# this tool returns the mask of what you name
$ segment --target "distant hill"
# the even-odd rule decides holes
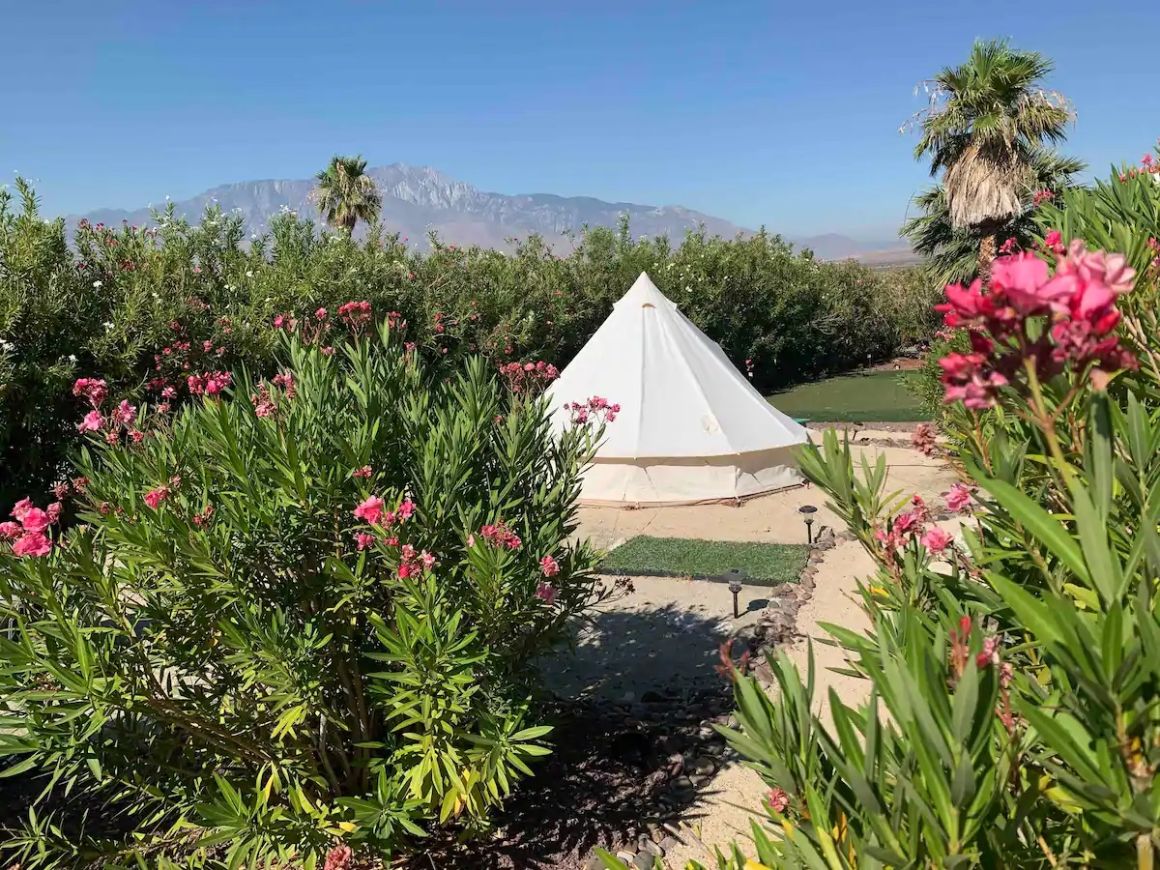
[[[447,243],[511,249],[511,240],[537,233],[558,250],[571,250],[572,236],[585,227],[616,227],[622,215],[627,215],[634,236],[666,235],[675,240],[702,226],[710,234],[727,238],[751,232],[726,220],[677,205],[659,206],[548,194],[510,195],[483,191],[429,167],[418,167],[397,163],[368,170],[383,195],[382,221],[384,225],[424,247],[431,230]],[[192,221],[198,220],[208,205],[218,205],[226,212],[240,215],[251,233],[263,233],[275,215],[287,210],[317,219],[317,209],[310,196],[316,182],[312,179],[246,181],[218,186],[189,199],[174,203],[177,214]],[[868,249],[846,236],[828,234],[789,240],[799,247],[810,247],[821,260],[861,257]],[[103,209],[67,218],[71,227],[83,216],[91,222],[149,224],[153,213],[150,206],[131,210]]]

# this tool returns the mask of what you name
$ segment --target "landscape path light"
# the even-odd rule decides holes
[[[740,614],[739,607],[739,595],[742,590],[745,576],[744,572],[734,567],[722,575],[722,579],[727,581],[729,590],[732,594],[733,602],[733,614],[734,618],[738,618]]]
[[[813,541],[812,536],[812,527],[814,520],[813,514],[817,511],[816,506],[807,504],[799,508],[799,512],[803,515],[804,522],[806,527],[807,535],[807,544],[812,545]]]

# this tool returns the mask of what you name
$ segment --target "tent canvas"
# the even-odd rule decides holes
[[[720,347],[706,336],[642,273],[627,293],[615,304],[610,315],[550,388],[549,395],[556,427],[572,425],[565,405],[599,395],[621,406],[621,412],[607,428],[592,465],[585,473],[581,498],[586,502],[621,504],[682,504],[749,497],[802,482],[793,456],[795,448],[807,441],[806,429],[768,403],[730,362]]]

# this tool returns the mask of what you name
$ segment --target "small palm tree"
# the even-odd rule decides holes
[[[930,156],[932,176],[943,170],[943,192],[951,226],[956,230],[969,230],[981,237],[978,252],[978,274],[986,281],[996,250],[996,234],[1025,208],[1028,193],[1037,182],[1034,161],[1045,144],[1061,142],[1073,113],[1064,96],[1041,88],[1041,82],[1053,69],[1052,63],[1039,53],[1013,49],[1004,41],[977,41],[966,64],[945,68],[927,85],[931,105],[918,116],[922,134],[914,152],[916,157]]]
[[[366,174],[367,162],[361,157],[348,157],[334,156],[326,169],[317,175],[318,186],[314,192],[320,211],[329,225],[352,232],[359,220],[370,223],[378,218],[382,204],[381,194],[372,178]]]
[[[982,240],[974,227],[956,227],[951,220],[944,188],[935,184],[920,193],[912,200],[919,213],[903,223],[900,234],[909,240],[914,251],[926,257],[926,267],[933,283],[938,286],[954,283],[969,283],[978,273],[980,248]],[[1030,170],[1034,180],[1033,191],[1046,190],[1057,196],[1075,184],[1075,176],[1085,169],[1084,161],[1061,155],[1049,148],[1039,148],[1030,160]],[[1030,249],[1042,232],[1029,198],[1025,197],[1024,207],[994,233],[1000,239],[1014,239],[1017,249]]]

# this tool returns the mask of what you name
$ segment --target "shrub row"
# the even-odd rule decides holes
[[[930,290],[916,271],[878,272],[852,262],[820,263],[767,233],[730,241],[693,233],[675,248],[666,239],[632,240],[626,227],[586,231],[568,256],[557,256],[537,237],[521,242],[513,253],[433,243],[429,253],[419,253],[408,240],[374,229],[363,242],[323,231],[289,213],[274,219],[269,235],[248,238],[239,219],[210,210],[196,227],[163,213],[153,229],[80,224],[70,244],[63,221],[42,220],[32,188],[18,180],[15,193],[0,194],[0,498],[42,490],[58,476],[66,448],[75,441],[78,399],[69,393],[76,376],[104,377],[113,391],[143,401],[156,378],[238,367],[270,373],[276,336],[270,325],[280,312],[301,318],[321,309],[335,318],[337,305],[351,299],[368,301],[379,316],[394,311],[408,338],[429,355],[453,358],[479,351],[497,364],[536,357],[561,367],[579,350],[640,272],[645,271],[764,389],[879,360],[928,331]]]

